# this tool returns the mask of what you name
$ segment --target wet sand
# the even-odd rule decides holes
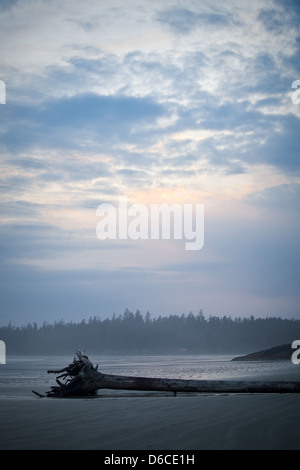
[[[29,389],[23,391],[23,397],[6,395],[0,398],[1,427],[0,436],[0,449],[91,449],[114,450],[192,450],[211,449],[215,450],[228,449],[300,449],[300,394],[232,394],[226,395],[178,394],[176,398],[172,394],[156,393],[142,393],[103,391],[95,398],[53,399],[35,397]],[[298,369],[279,377],[272,375],[263,378],[273,380],[298,380]]]

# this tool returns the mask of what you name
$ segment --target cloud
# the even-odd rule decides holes
[[[12,9],[19,1],[20,0],[1,0],[0,5],[0,10],[4,11]]]
[[[271,187],[248,195],[244,200],[250,204],[273,213],[277,218],[280,212],[282,218],[284,214],[290,214],[290,223],[299,224],[299,220],[295,216],[300,210],[300,183],[294,183],[286,184],[288,183]]]
[[[285,65],[290,72],[290,75],[294,74],[292,79],[298,79],[300,72],[300,34],[296,39],[295,44],[295,48],[292,54],[285,58],[285,62],[284,60]]]
[[[280,120],[281,128],[279,132],[269,132],[266,136],[265,142],[253,149],[255,152],[255,159],[258,161],[263,161],[280,168],[284,171],[291,173],[295,175],[299,173],[300,166],[299,155],[299,119],[294,116],[286,116]]]
[[[160,11],[156,16],[157,20],[163,24],[167,24],[175,34],[187,34],[191,32],[195,27],[200,26],[207,26],[220,27],[227,26],[233,21],[228,15],[221,13],[198,13],[186,8],[176,7],[178,8],[171,8],[164,10]]]
[[[271,32],[277,34],[281,34],[283,29],[285,25],[285,21],[280,13],[277,9],[261,9],[258,15],[258,20],[262,22],[266,29]]]
[[[134,127],[153,121],[165,113],[164,108],[150,98],[142,98],[115,96],[100,96],[92,94],[80,94],[73,97],[66,97],[42,103],[34,106],[8,105],[2,115],[2,125],[6,128],[2,136],[2,142],[8,149],[17,151],[31,147],[35,147],[39,145],[54,148],[62,147],[67,148],[82,147],[92,136],[95,140],[95,144],[100,143],[102,139],[111,140],[116,138],[129,139]]]
[[[204,307],[209,313],[244,313],[252,307],[258,315],[265,307],[268,314],[287,306],[287,314],[299,314],[298,276],[296,266],[298,262],[299,162],[298,154],[300,107],[291,102],[291,83],[299,77],[299,4],[291,1],[219,2],[166,2],[161,6],[152,1],[106,2],[46,2],[38,0],[34,2],[2,2],[0,37],[4,43],[2,77],[8,87],[6,105],[0,105],[1,168],[0,187],[2,192],[0,241],[3,270],[3,310],[17,318],[19,309],[27,318],[33,310],[37,317],[42,310],[49,319],[58,312],[98,314],[103,306],[110,314],[114,309],[143,308],[163,313]],[[115,202],[120,195],[127,195],[132,202],[197,202],[205,204],[205,244],[203,250],[193,254],[185,252],[182,244],[167,241],[149,244],[129,241],[101,243],[96,238],[96,207],[103,202]]]

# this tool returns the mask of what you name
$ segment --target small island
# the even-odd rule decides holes
[[[293,350],[290,343],[284,344],[267,349],[256,352],[251,353],[243,356],[239,356],[232,359],[232,361],[274,361],[291,360],[291,355],[292,357]]]

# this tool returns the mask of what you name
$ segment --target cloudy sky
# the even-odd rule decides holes
[[[0,0],[0,78],[6,85],[5,103],[0,104],[1,194],[0,206],[1,300],[1,324],[69,320],[123,313],[124,309],[148,311],[154,316],[203,311],[207,315],[300,317],[300,179],[299,175],[300,97],[294,80],[300,80],[300,5],[298,1],[278,0],[227,1],[173,0],[18,0]],[[116,206],[119,196],[126,196],[129,203],[204,204],[204,246],[200,251],[186,251],[183,240],[99,240],[96,235],[97,207],[105,202]]]

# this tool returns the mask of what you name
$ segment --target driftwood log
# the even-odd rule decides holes
[[[47,370],[48,373],[62,374],[56,378],[57,385],[51,387],[51,391],[46,393],[46,397],[65,397],[92,396],[96,394],[98,389],[113,389],[126,390],[149,391],[162,391],[173,392],[175,396],[177,392],[185,392],[226,393],[300,393],[300,382],[270,381],[261,381],[257,382],[253,381],[207,380],[191,380],[159,378],[137,377],[104,374],[98,371],[98,366],[94,367],[87,357],[78,350],[72,364],[60,370]],[[39,392],[33,392],[40,396]],[[60,379],[64,379],[63,383]]]

